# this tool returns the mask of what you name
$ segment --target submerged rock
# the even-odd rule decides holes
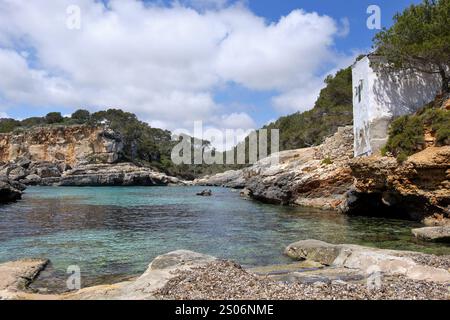
[[[212,196],[212,191],[210,190],[204,190],[196,194],[198,196],[203,196],[207,197]]]
[[[443,226],[439,227],[428,227],[413,229],[412,232],[415,237],[421,240],[427,241],[444,242],[450,242],[450,226]]]

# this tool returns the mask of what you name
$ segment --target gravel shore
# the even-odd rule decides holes
[[[436,300],[450,300],[449,285],[423,281],[415,281],[402,277],[382,277],[381,288],[369,290],[365,282],[359,283],[348,283],[340,281],[335,281],[330,284],[320,283],[309,284],[276,282],[266,277],[258,276],[245,271],[241,266],[229,261],[218,261],[189,271],[183,272],[166,284],[156,295],[159,299],[168,299],[187,300],[191,299],[208,300],[265,300],[269,299],[278,300],[315,300],[319,299],[334,300],[382,300],[386,299],[415,300],[431,299]]]
[[[407,256],[413,260],[413,261],[419,264],[425,265],[437,268],[441,268],[443,269],[450,270],[450,255],[446,255],[440,256],[428,254],[412,254]]]

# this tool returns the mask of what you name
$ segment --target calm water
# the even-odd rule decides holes
[[[450,248],[444,245],[416,243],[411,236],[410,229],[419,225],[413,222],[375,218],[347,217],[329,212],[267,205],[241,199],[238,193],[228,189],[212,188],[214,197],[199,197],[194,194],[204,188],[198,187],[48,187],[29,187],[21,202],[0,207],[0,262],[29,257],[43,257],[51,259],[53,273],[62,277],[69,265],[79,265],[83,275],[83,285],[102,282],[109,277],[142,273],[155,256],[177,249],[187,249],[235,260],[244,265],[264,265],[290,262],[282,254],[285,247],[294,241],[312,238],[334,243],[353,243],[388,248],[415,250],[440,254],[450,254]]]

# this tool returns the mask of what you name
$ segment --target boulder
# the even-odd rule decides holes
[[[42,162],[37,164],[36,164],[31,171],[32,172],[42,178],[46,178],[59,177],[61,176],[61,172],[59,167],[57,163]]]
[[[22,194],[22,190],[20,190],[23,186],[21,184],[6,180],[0,180],[0,203],[7,203],[16,201],[20,199],[21,199]]]
[[[27,176],[26,175],[25,179],[21,180],[22,183],[26,185],[38,185],[40,184],[42,180],[40,176],[36,174],[32,174]]]
[[[332,265],[341,252],[341,247],[321,241],[317,240],[304,240],[292,244],[288,246],[285,250],[285,254],[291,258],[298,260],[312,260],[324,265]]]
[[[426,241],[443,242],[450,242],[450,226],[442,226],[438,227],[428,227],[413,229],[412,232],[414,236],[418,239]]]
[[[28,169],[31,163],[31,160],[27,157],[23,157],[16,160],[16,164],[19,166],[24,167],[22,168]]]
[[[26,177],[27,175],[27,170],[24,168],[20,166],[17,166],[9,171],[8,176],[9,179],[14,180],[20,180]]]
[[[251,199],[252,197],[252,191],[250,189],[246,188],[245,188],[240,192],[240,196],[243,198],[247,199]]]

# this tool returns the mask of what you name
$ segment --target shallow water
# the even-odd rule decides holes
[[[295,241],[312,238],[334,243],[352,243],[387,248],[411,250],[440,254],[450,254],[450,247],[441,244],[428,244],[417,242],[411,236],[411,229],[420,225],[414,222],[389,219],[361,217],[349,217],[333,213],[309,209],[274,206],[241,199],[238,192],[221,188],[212,188],[214,197],[199,197],[194,195],[203,187],[29,187],[24,195],[23,200],[13,204],[0,207],[0,262],[29,257],[42,257],[51,259],[53,272],[63,280],[68,266],[77,264],[81,269],[84,285],[106,282],[110,279],[125,275],[142,273],[152,259],[158,255],[177,249],[186,249],[234,260],[246,266],[266,265],[290,262],[282,253],[287,245]]]

